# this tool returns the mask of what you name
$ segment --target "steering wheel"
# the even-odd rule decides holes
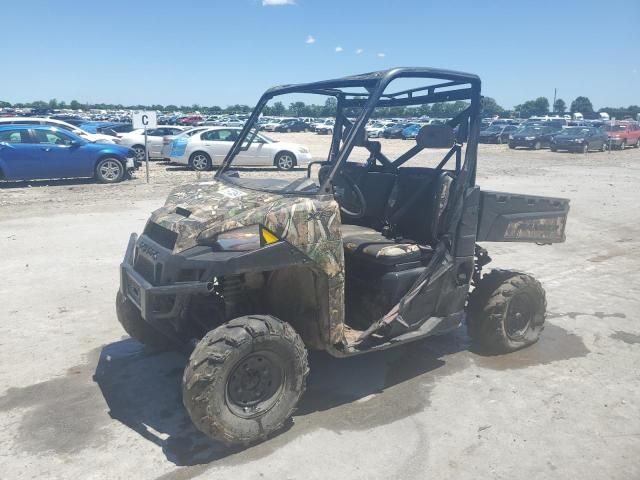
[[[345,214],[353,218],[358,219],[364,217],[366,210],[366,200],[359,186],[347,175],[341,174],[336,182],[334,178],[333,188],[334,196],[340,207],[340,210]]]

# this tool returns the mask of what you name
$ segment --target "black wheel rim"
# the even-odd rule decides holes
[[[533,318],[533,306],[529,297],[525,295],[516,295],[511,300],[508,307],[505,322],[505,330],[508,337],[512,340],[520,340],[525,336],[531,325]]]
[[[253,353],[242,359],[231,372],[227,380],[226,390],[227,404],[236,415],[246,418],[258,416],[272,408],[279,398],[283,388],[285,376],[278,357],[274,353],[265,351]]]

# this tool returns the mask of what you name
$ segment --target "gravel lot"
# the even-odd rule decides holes
[[[502,357],[484,357],[470,352],[465,331],[343,361],[312,353],[309,386],[291,429],[264,443],[245,450],[226,450],[195,431],[181,403],[179,387],[185,358],[176,353],[150,354],[126,336],[115,318],[114,299],[118,283],[118,267],[131,231],[140,231],[150,211],[159,206],[173,186],[196,179],[196,173],[161,162],[151,162],[151,184],[145,184],[143,168],[134,180],[115,185],[65,181],[2,185],[0,189],[0,244],[2,248],[0,306],[0,478],[227,478],[240,479],[424,478],[453,479],[640,478],[640,209],[640,149],[583,155],[542,151],[512,151],[501,145],[481,145],[478,182],[483,188],[571,198],[566,243],[552,246],[487,244],[494,266],[523,269],[540,278],[547,291],[549,318],[541,342],[528,349]],[[279,135],[309,146],[315,156],[326,152],[329,138],[310,134]],[[397,154],[411,145],[401,140],[382,140],[385,151]],[[248,175],[285,175],[275,170],[253,170]]]

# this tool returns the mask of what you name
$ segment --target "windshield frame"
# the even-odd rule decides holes
[[[248,149],[257,134],[253,129],[269,101],[276,97],[289,94],[317,94],[336,98],[337,104],[331,147],[326,161],[320,163],[332,165],[332,169],[315,192],[292,192],[264,190],[273,193],[303,195],[331,195],[333,178],[347,160],[376,108],[391,106],[414,106],[464,100],[469,101],[469,108],[449,121],[448,125],[455,126],[464,118],[468,125],[465,129],[467,143],[461,173],[461,185],[475,185],[477,161],[477,149],[480,118],[480,79],[476,75],[439,69],[410,68],[398,68],[337,79],[297,85],[286,85],[269,89],[259,100],[215,175],[214,179],[235,178],[226,174],[233,168],[233,161],[241,151]],[[389,84],[396,79],[429,80],[436,82],[425,86],[389,93],[385,91]],[[345,109],[355,109],[360,112],[354,120],[348,120]]]

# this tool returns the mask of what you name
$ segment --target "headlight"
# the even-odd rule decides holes
[[[216,234],[207,230],[201,233],[198,238],[198,244],[203,245],[211,246],[217,251],[247,251],[256,250],[266,245],[280,241],[277,236],[265,228],[259,225],[251,225],[253,226],[243,227]]]
[[[299,151],[302,153],[309,153],[309,150],[307,148],[303,147],[299,147]]]
[[[530,141],[535,140],[536,137],[531,136],[529,137],[525,137],[526,142],[527,141]]]

